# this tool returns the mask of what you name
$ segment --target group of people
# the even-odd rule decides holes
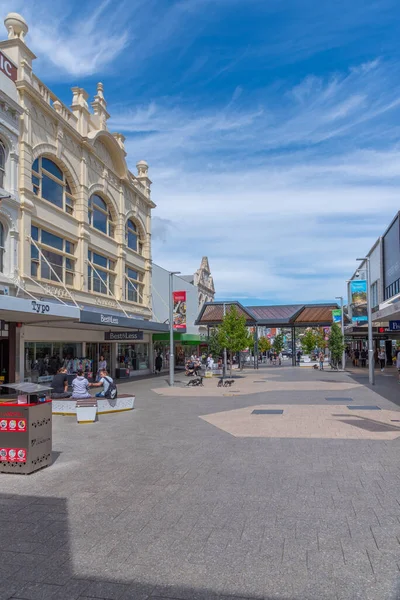
[[[189,376],[193,375],[198,376],[201,368],[201,360],[195,353],[191,355],[191,357],[186,362],[185,369],[185,373],[188,377]]]
[[[97,393],[95,397],[107,397],[107,393],[114,380],[109,375],[107,369],[107,363],[103,356],[100,356],[97,378],[97,380],[94,384],[89,382],[82,369],[78,369],[76,375],[71,384],[72,388],[72,392],[69,391],[68,376],[68,369],[64,366],[60,367],[57,373],[53,378],[51,385],[53,399],[61,399],[66,398],[79,399],[90,398],[89,388],[96,388],[101,387],[104,389]]]
[[[270,350],[272,351],[268,351],[267,356],[271,365],[277,366],[275,365],[281,366],[282,364],[283,357],[282,352],[277,353],[275,350]]]

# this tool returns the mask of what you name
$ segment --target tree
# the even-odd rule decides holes
[[[214,354],[212,355],[218,357],[222,355],[223,349],[219,341],[219,335],[218,328],[214,330],[213,330],[209,337],[208,342],[208,352]]]
[[[263,352],[267,352],[272,349],[270,348],[272,347],[271,342],[267,337],[260,337],[258,341],[258,347],[260,351],[260,352],[265,353]]]
[[[316,342],[317,342],[315,333],[310,327],[303,336],[301,340],[301,344],[305,354],[311,354],[314,350],[316,346]]]
[[[315,334],[315,344],[317,348],[322,349],[324,350],[327,346],[327,342],[325,339],[325,334],[324,329],[320,328],[314,332]]]
[[[276,353],[278,354],[283,350],[284,346],[284,337],[282,333],[279,333],[275,338],[273,346]]]
[[[342,333],[341,328],[337,323],[332,323],[331,330],[329,338],[328,345],[331,355],[331,360],[333,365],[337,368],[339,363],[342,359],[343,354],[345,346],[344,341],[344,337]]]
[[[231,355],[230,368],[230,374],[232,377],[232,357],[234,353],[241,351],[250,346],[252,337],[249,333],[246,324],[246,318],[238,313],[236,306],[233,305],[225,315],[221,324],[218,329],[218,340],[221,346],[228,349]]]

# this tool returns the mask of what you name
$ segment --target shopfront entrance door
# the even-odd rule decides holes
[[[96,378],[98,372],[99,360],[102,355],[107,363],[107,368],[110,373],[111,371],[111,344],[107,343],[103,344],[104,343],[86,343],[86,355],[92,362],[93,374],[93,378]]]
[[[8,339],[3,339],[5,340],[0,340],[0,384],[7,383],[9,382],[9,343]],[[3,388],[0,388],[2,393],[7,393],[7,390]]]

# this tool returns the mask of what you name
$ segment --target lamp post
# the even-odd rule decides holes
[[[181,273],[179,272],[170,272],[169,275],[169,321],[170,339],[169,372],[169,384],[172,388],[174,385],[174,337],[173,314],[173,276]]]
[[[227,351],[226,347],[224,347],[223,352],[224,363],[223,368],[223,377],[226,377],[227,369]],[[225,318],[226,314],[226,305],[224,301],[223,306],[223,315]]]
[[[366,257],[362,258],[358,258],[355,260],[365,262],[367,263],[366,277],[367,295],[367,307],[368,329],[368,340],[369,382],[370,385],[375,385],[374,358],[373,338],[372,329],[372,308],[371,304],[370,283],[370,257]]]
[[[343,296],[339,296],[341,297],[335,297],[335,299],[337,299],[341,301],[341,328],[343,339],[343,346],[344,344],[344,309]],[[343,349],[342,358],[342,369],[344,372],[345,368],[345,362],[346,356],[345,349]]]

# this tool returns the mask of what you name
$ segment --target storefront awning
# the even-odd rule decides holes
[[[0,319],[8,322],[37,323],[65,320],[75,320],[79,319],[80,311],[77,307],[61,303],[51,302],[47,300],[34,300],[2,295],[0,298]]]
[[[147,321],[143,319],[135,318],[129,318],[122,314],[104,312],[100,312],[93,310],[81,310],[79,319],[80,323],[94,325],[98,325],[102,328],[120,327],[127,330],[134,329],[149,332],[167,332],[169,329],[169,325],[164,323],[160,323],[153,321]]]
[[[207,340],[203,337],[195,334],[191,334],[181,333],[174,332],[174,341],[182,343],[184,345],[198,345],[202,343],[207,343]],[[158,334],[153,334],[153,342],[160,341],[164,341],[169,342],[170,338],[168,333],[162,333]]]

